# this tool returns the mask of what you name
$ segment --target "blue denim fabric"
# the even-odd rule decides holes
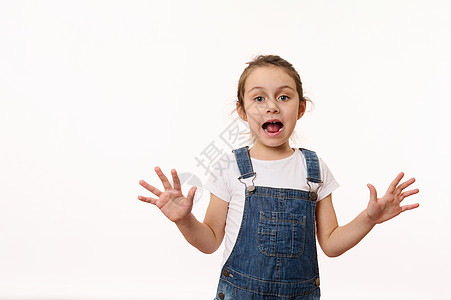
[[[235,245],[222,270],[216,295],[217,300],[245,300],[249,299],[262,300],[284,299],[289,300],[320,299],[320,293],[316,245],[315,224],[316,192],[292,189],[257,186],[249,192],[248,181],[245,192],[245,204],[242,222]],[[319,162],[315,153],[304,149],[300,149],[305,154],[307,165],[307,180],[316,183],[320,182]],[[242,178],[247,174],[254,175],[247,147],[234,150]]]

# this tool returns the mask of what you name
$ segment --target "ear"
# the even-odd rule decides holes
[[[239,104],[239,102],[236,102],[236,107],[238,115],[239,115],[242,120],[247,122],[247,118],[246,113],[242,105]]]
[[[297,118],[298,120],[302,117],[306,110],[306,101],[302,101],[300,105],[299,104],[298,118]]]

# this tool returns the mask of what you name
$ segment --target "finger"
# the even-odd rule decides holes
[[[139,184],[151,192],[158,197],[159,197],[162,192],[157,188],[149,184],[143,180],[141,180],[140,179]]]
[[[173,180],[174,185],[174,189],[179,190],[181,190],[181,186],[179,178],[175,169],[174,169],[172,170],[171,171],[171,172]]]
[[[377,192],[375,188],[372,184],[367,184],[368,189],[369,187],[370,193],[370,202],[376,202],[377,200]]]
[[[407,187],[414,183],[415,182],[415,178],[410,178],[410,179],[406,181],[399,185],[396,189],[396,193],[400,194],[402,190],[403,190]]]
[[[419,203],[414,203],[416,204],[412,204],[406,205],[401,207],[401,212],[403,212],[409,210],[414,209],[419,207]]]
[[[144,202],[149,203],[156,205],[157,199],[149,197],[139,196],[138,197],[139,200]]]
[[[159,167],[155,167],[155,171],[158,176],[160,179],[165,189],[165,190],[172,189],[172,187],[169,181],[162,171]]]
[[[187,195],[187,198],[186,198],[190,204],[192,203],[195,195],[195,193],[197,189],[196,185],[195,187],[194,185],[189,191]]]
[[[399,199],[400,202],[404,200],[405,198],[418,193],[419,191],[419,189],[414,189],[412,190],[411,190],[404,192],[400,194]]]
[[[398,175],[392,182],[389,186],[387,190],[387,193],[393,193],[395,190],[397,186],[403,177],[404,175],[404,173],[402,172],[398,174]]]

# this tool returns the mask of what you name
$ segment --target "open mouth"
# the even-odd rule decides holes
[[[262,125],[262,127],[265,132],[272,133],[276,133],[282,130],[283,126],[283,123],[278,120],[269,120]]]

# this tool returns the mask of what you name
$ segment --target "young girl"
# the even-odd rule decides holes
[[[239,79],[236,108],[239,116],[248,123],[254,141],[251,148],[245,147],[233,151],[230,158],[232,162],[228,170],[217,170],[215,176],[211,176],[206,185],[211,194],[211,199],[203,222],[198,221],[191,212],[196,187],[191,188],[186,197],[182,194],[180,181],[175,170],[171,170],[173,187],[158,166],[155,170],[164,186],[164,192],[142,180],[140,184],[158,198],[139,196],[139,200],[156,205],[167,218],[175,223],[188,242],[204,253],[212,253],[217,250],[225,236],[225,247],[224,260],[215,299],[269,299],[320,299],[320,286],[315,235],[324,253],[331,257],[339,256],[357,244],[375,225],[386,221],[405,211],[418,207],[419,203],[400,206],[401,200],[418,192],[418,189],[403,191],[414,182],[414,177],[400,184],[404,174],[400,173],[391,183],[383,197],[377,198],[376,189],[369,183],[370,198],[367,208],[347,225],[339,226],[332,202],[332,192],[339,186],[327,166],[311,150],[290,148],[289,140],[297,121],[304,115],[307,100],[303,95],[302,85],[299,75],[290,63],[277,56],[268,55],[258,57],[249,63]]]

